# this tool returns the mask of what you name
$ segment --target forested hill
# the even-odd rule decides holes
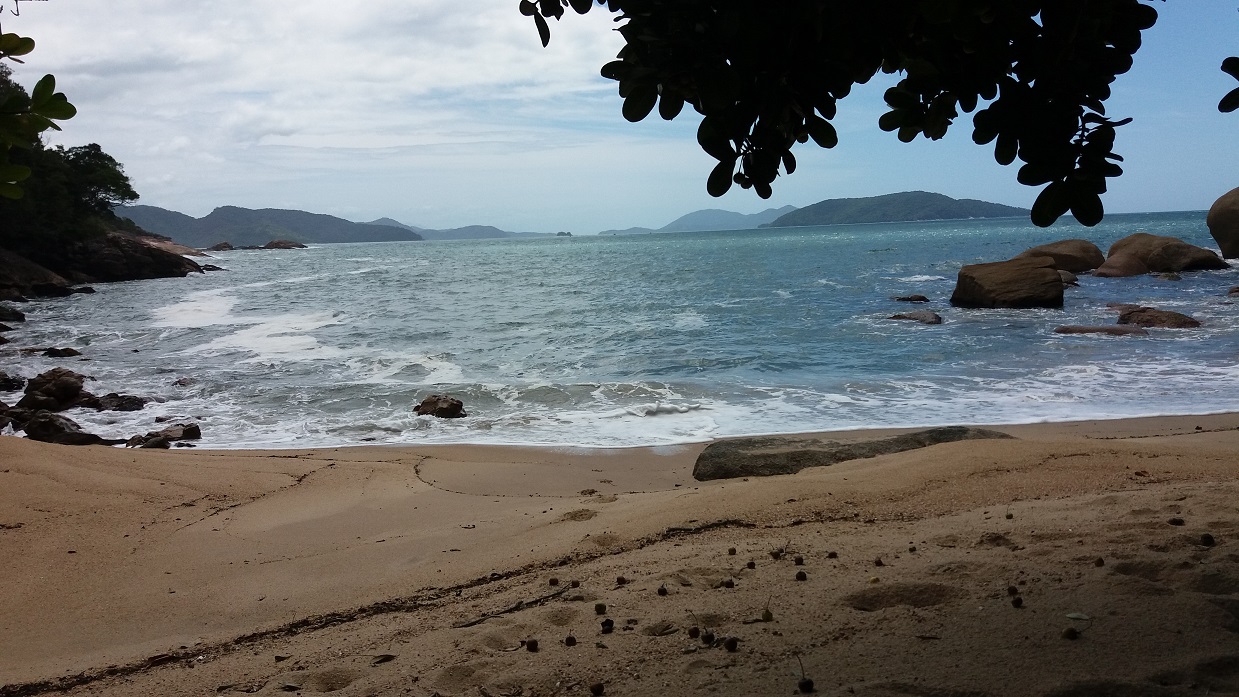
[[[956,199],[940,194],[921,191],[912,191],[862,198],[828,199],[788,213],[761,227],[776,227],[939,220],[1028,216],[1029,210],[972,199]]]
[[[191,247],[204,248],[226,241],[236,246],[255,246],[279,239],[307,243],[400,241],[424,239],[416,231],[394,226],[356,223],[332,216],[294,210],[272,209],[249,209],[231,206],[218,207],[205,217],[196,218],[153,206],[129,206],[116,209],[116,214],[130,219],[146,230],[170,237],[177,242]]]

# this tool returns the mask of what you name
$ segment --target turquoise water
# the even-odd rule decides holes
[[[1111,215],[1096,229],[1062,225],[1046,232],[1019,220],[888,224],[620,237],[325,245],[304,250],[227,252],[209,260],[229,270],[194,277],[97,286],[99,293],[27,304],[28,322],[0,352],[7,367],[28,376],[55,365],[67,365],[98,379],[89,389],[146,395],[162,400],[132,414],[73,412],[71,416],[98,433],[118,437],[151,430],[154,416],[202,419],[205,447],[291,447],[329,444],[475,442],[611,446],[682,443],[729,435],[886,426],[1019,422],[1239,410],[1239,311],[1225,299],[1239,271],[1188,273],[1180,280],[1082,278],[1061,310],[961,310],[947,303],[962,264],[1005,259],[1037,243],[1083,236],[1103,247],[1134,231],[1168,234],[1214,249],[1201,213]],[[1133,302],[1186,312],[1206,322],[1198,331],[1155,330],[1150,337],[1060,336],[1051,332],[1059,324],[1113,324],[1106,302]],[[471,417],[453,422],[412,415],[423,396],[445,392],[463,399]],[[936,327],[886,319],[911,308],[889,296],[922,293],[945,321]],[[77,346],[91,361],[78,363],[18,354],[20,346]]]

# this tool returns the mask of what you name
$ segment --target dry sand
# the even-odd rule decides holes
[[[1001,428],[1019,440],[965,441],[762,479],[694,482],[690,471],[701,446],[611,451],[496,447],[377,447],[280,451],[149,451],[51,446],[3,436],[0,446],[0,697],[39,694],[174,695],[299,694],[455,696],[589,695],[596,684],[608,695],[795,695],[803,666],[819,694],[895,697],[1239,695],[1239,414]],[[889,434],[885,431],[832,434],[853,441]],[[692,627],[715,637],[712,645],[688,636]]]

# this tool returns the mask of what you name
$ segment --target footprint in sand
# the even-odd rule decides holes
[[[578,509],[565,513],[560,517],[559,522],[582,522],[590,520],[597,516],[597,512],[590,509]]]

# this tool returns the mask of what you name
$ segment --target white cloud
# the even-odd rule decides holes
[[[27,84],[52,71],[80,112],[60,137],[64,143],[98,142],[125,165],[144,201],[201,216],[217,205],[294,207],[368,220],[385,215],[436,228],[486,222],[510,229],[592,231],[636,225],[659,226],[695,208],[722,207],[748,212],[788,203],[803,205],[835,195],[871,195],[913,187],[1028,206],[1036,192],[1014,183],[1014,169],[997,169],[987,151],[971,146],[966,122],[943,143],[904,147],[873,125],[882,109],[878,90],[858,90],[837,123],[844,142],[834,153],[799,149],[800,172],[778,183],[771,202],[737,190],[718,202],[704,194],[704,181],[712,162],[696,148],[692,113],[669,125],[655,119],[635,125],[623,121],[614,84],[597,73],[622,45],[609,15],[600,9],[553,24],[551,47],[542,48],[531,20],[518,13],[516,0],[369,0],[359,3],[295,0],[220,3],[173,0],[50,0],[22,3],[22,16],[0,15],[5,28],[35,37],[39,47],[16,77]],[[1149,152],[1213,152],[1219,163],[1198,163],[1193,181],[1225,177],[1223,162],[1235,159],[1233,139],[1210,139],[1186,128],[1161,130]],[[1139,211],[1142,201],[1156,200],[1166,207],[1202,199],[1157,172],[1133,191],[1116,186],[1108,208]],[[1206,18],[1220,16],[1225,0],[1162,9]],[[1181,41],[1144,61],[1160,71],[1187,53]],[[1139,108],[1169,111],[1164,99]],[[1169,90],[1193,87],[1180,77]],[[1188,147],[1171,138],[1197,138]],[[1143,188],[1162,186],[1154,198]]]

